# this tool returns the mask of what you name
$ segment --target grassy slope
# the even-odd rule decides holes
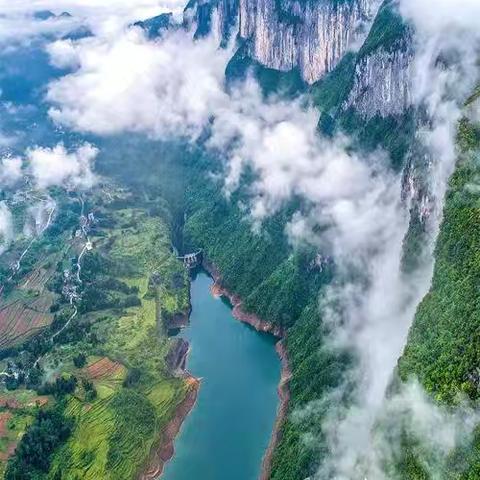
[[[9,401],[11,405],[15,405],[15,409],[7,406],[0,406],[0,478],[2,478],[5,472],[7,460],[13,452],[21,437],[32,422],[37,408],[37,402],[39,398],[34,392],[28,391],[22,391],[14,393],[2,391],[0,397],[2,401],[2,405],[5,405],[4,401]]]

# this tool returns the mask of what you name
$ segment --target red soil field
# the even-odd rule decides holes
[[[123,365],[118,362],[115,362],[106,357],[104,357],[99,360],[88,366],[86,370],[88,375],[91,379],[100,379],[112,377],[123,369]]]
[[[13,395],[9,396],[0,396],[0,407],[12,409],[16,409],[28,407],[43,406],[48,403],[49,399],[47,396],[37,396],[31,399],[27,402],[21,402]]]
[[[0,308],[0,348],[6,348],[22,341],[51,323],[54,317],[48,311],[52,300],[47,296],[40,296],[27,302],[21,300],[17,300]]]

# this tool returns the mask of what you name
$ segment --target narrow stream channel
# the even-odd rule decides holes
[[[230,305],[222,299],[213,297],[210,290],[213,281],[206,273],[200,272],[192,282],[191,289],[192,312],[189,326],[179,334],[188,340],[191,346],[187,367],[192,374],[202,379],[198,400],[194,408],[185,421],[175,443],[175,455],[165,468],[162,480],[256,480],[259,476],[262,458],[268,445],[275,420],[278,403],[277,388],[280,378],[280,363],[274,348],[275,340],[271,335],[260,333],[233,318]]]

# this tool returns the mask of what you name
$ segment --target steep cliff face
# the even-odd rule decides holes
[[[234,31],[240,40],[245,43],[249,57],[266,67],[281,71],[288,71],[298,68],[302,78],[307,84],[312,84],[334,69],[346,52],[363,33],[365,24],[375,11],[375,0],[222,0],[204,3],[194,0],[187,6],[186,13],[187,21],[195,23],[197,36],[212,32],[224,41]]]
[[[368,37],[358,54],[355,69],[353,85],[344,108],[352,107],[367,121],[377,115],[383,118],[390,116],[401,116],[411,105],[411,84],[412,64],[414,52],[411,30],[402,20],[392,2],[386,1],[378,13]]]
[[[194,30],[195,37],[201,37],[212,33],[221,42],[225,42],[229,39],[231,35],[236,33],[234,28],[238,25],[239,7],[239,0],[190,0],[184,11],[184,25]]]
[[[388,52],[382,48],[373,53],[360,59],[356,64],[354,84],[346,104],[346,108],[353,107],[367,121],[377,115],[384,117],[401,115],[411,106],[411,90],[410,85],[412,52],[403,50]]]
[[[302,3],[298,1],[285,0],[277,3],[273,0],[240,0],[239,35],[248,42],[251,57],[267,67],[283,71],[288,71],[298,67],[304,80],[310,84],[317,82],[324,74],[333,70],[354,40],[362,22],[368,18],[370,12],[368,0],[354,0],[350,2],[310,2]]]

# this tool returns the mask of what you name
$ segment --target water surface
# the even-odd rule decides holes
[[[203,379],[196,405],[185,421],[175,443],[175,456],[166,466],[161,479],[170,480],[256,480],[259,474],[262,458],[268,445],[275,419],[278,404],[277,389],[280,378],[280,363],[274,348],[275,341],[272,336],[258,332],[233,318],[230,306],[224,300],[213,297],[210,291],[211,279],[206,273],[199,273],[192,282],[191,291],[192,312],[189,326],[179,334],[188,340],[191,346],[187,367],[192,374]]]

